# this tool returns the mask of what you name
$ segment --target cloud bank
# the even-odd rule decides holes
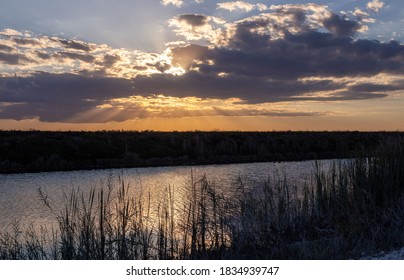
[[[97,122],[124,121],[137,118],[207,116],[321,116],[330,112],[276,109],[278,103],[307,101],[324,102],[381,99],[404,89],[404,45],[396,41],[383,42],[369,39],[358,39],[357,35],[364,30],[368,21],[368,14],[359,10],[351,17],[347,14],[336,14],[325,6],[313,4],[303,5],[281,5],[265,7],[238,1],[218,4],[220,9],[249,11],[262,8],[262,12],[230,23],[222,18],[200,14],[182,14],[171,19],[167,24],[178,35],[178,41],[169,43],[163,53],[151,53],[121,49],[70,39],[40,35],[7,29],[0,32],[0,119],[36,119],[49,122]],[[369,10],[377,11],[383,7],[383,3],[376,0],[366,5]],[[183,1],[161,1],[166,5],[180,5]]]

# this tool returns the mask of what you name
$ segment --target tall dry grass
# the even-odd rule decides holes
[[[359,152],[355,159],[337,162],[327,171],[317,162],[312,180],[301,187],[291,185],[284,177],[275,177],[252,187],[246,186],[240,178],[234,184],[234,196],[229,197],[219,192],[207,177],[196,179],[191,175],[188,198],[180,207],[176,206],[174,186],[168,186],[163,199],[156,205],[151,203],[150,194],[140,193],[132,196],[131,185],[120,179],[118,185],[114,186],[112,178],[108,180],[106,188],[98,190],[92,189],[87,196],[76,190],[65,196],[63,210],[56,210],[42,189],[37,192],[44,205],[53,213],[58,228],[36,230],[32,227],[22,230],[17,221],[10,232],[0,233],[0,259],[337,259],[356,258],[362,255],[404,245],[404,153],[401,139],[387,141],[369,157],[369,153]]]

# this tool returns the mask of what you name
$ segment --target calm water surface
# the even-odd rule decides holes
[[[230,195],[236,191],[235,183],[239,177],[246,186],[252,186],[277,176],[286,177],[289,183],[299,186],[303,185],[305,181],[309,182],[314,169],[314,161],[305,161],[301,162],[259,163],[194,166],[139,168],[103,170],[77,171],[22,174],[0,175],[0,231],[9,229],[12,222],[18,221],[22,224],[47,225],[55,223],[55,219],[50,212],[39,199],[38,188],[46,192],[53,206],[57,208],[63,204],[63,196],[70,193],[74,188],[86,193],[92,188],[106,188],[108,179],[112,176],[113,184],[117,184],[120,178],[131,185],[134,192],[150,193],[151,201],[157,202],[165,195],[168,187],[174,191],[176,204],[180,205],[193,179],[195,181],[206,175],[208,181],[213,183],[217,189],[226,194]],[[326,170],[331,165],[333,161],[320,161]]]

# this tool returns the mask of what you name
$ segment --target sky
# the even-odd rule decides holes
[[[0,129],[77,130],[218,130],[258,131],[293,130],[404,130],[404,0],[375,0],[305,1],[285,0],[238,1],[188,0],[35,0],[0,1]]]

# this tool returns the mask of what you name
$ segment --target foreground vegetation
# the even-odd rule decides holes
[[[85,132],[10,131],[0,131],[0,173],[37,172],[88,169],[173,165],[232,163],[272,161],[293,161],[352,157],[356,149],[361,146],[369,150],[373,149],[385,138],[404,134],[397,132],[155,132],[151,131],[139,132],[115,131]]]
[[[291,185],[283,178],[274,178],[256,186],[248,187],[239,179],[234,185],[234,196],[226,197],[214,188],[214,184],[205,177],[191,182],[188,199],[179,207],[175,207],[174,191],[168,186],[165,198],[155,206],[151,204],[147,194],[130,195],[130,185],[121,180],[119,186],[113,186],[111,180],[103,190],[92,190],[88,196],[75,191],[66,197],[63,209],[57,211],[44,193],[39,189],[39,195],[46,208],[53,211],[58,227],[36,229],[32,227],[22,230],[17,223],[12,231],[0,234],[0,259],[344,259],[355,258],[381,250],[404,246],[404,159],[403,138],[397,138],[388,140],[372,152],[372,158],[359,151],[355,158],[345,163],[336,162],[331,170],[325,171],[317,164],[313,179],[302,188]]]

